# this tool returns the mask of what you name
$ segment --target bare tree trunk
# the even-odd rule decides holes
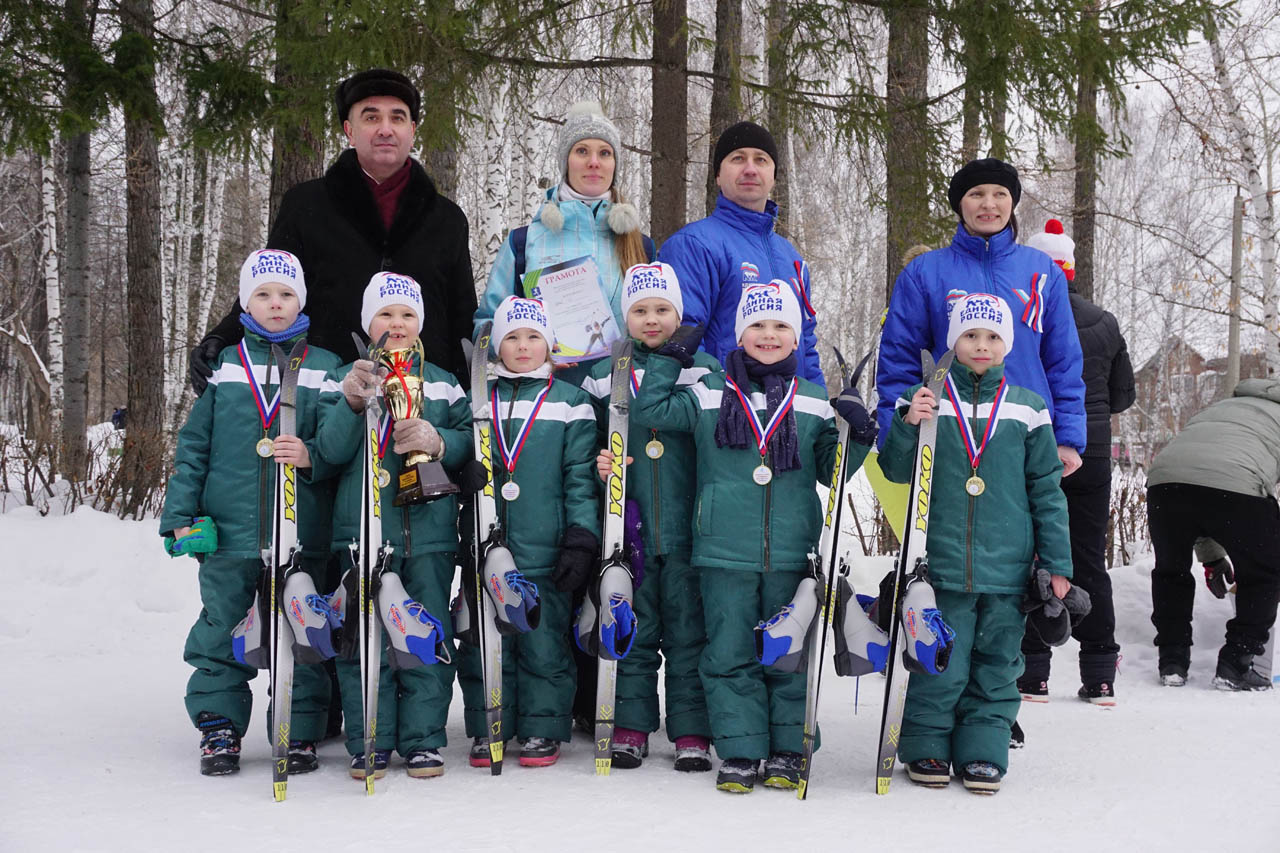
[[[980,49],[974,38],[970,37],[966,41],[964,52],[966,83],[962,99],[962,125],[961,158],[962,164],[977,159],[981,138],[982,86],[975,73],[980,63]]]
[[[991,143],[988,156],[1003,160],[1008,159],[1008,139],[1006,127],[1007,119],[1007,106],[1008,100],[1007,79],[1002,72],[992,87],[989,106],[989,116]]]
[[[768,129],[774,137],[779,158],[775,166],[775,185],[771,196],[781,210],[777,230],[786,237],[797,233],[796,213],[791,208],[790,177],[792,140],[789,103],[783,90],[789,88],[790,80],[789,64],[790,58],[784,38],[787,21],[786,0],[769,0],[765,25],[767,58],[766,67],[767,83],[771,90],[766,100]]]
[[[64,232],[65,245],[62,257],[63,336],[65,349],[63,385],[64,398],[60,457],[62,474],[74,480],[84,479],[87,469],[86,429],[87,425],[89,369],[88,263],[87,256],[90,195],[90,134],[84,131],[66,139],[66,212]],[[67,23],[87,45],[89,41],[89,26],[85,0],[66,0]],[[71,62],[67,70],[66,101],[76,104],[88,84],[84,70],[78,62]]]
[[[40,157],[42,213],[41,244],[46,305],[48,357],[46,363],[49,376],[49,403],[46,434],[40,437],[42,441],[48,441],[55,456],[56,469],[61,469],[61,462],[57,458],[57,446],[60,442],[63,401],[64,346],[61,288],[57,234],[57,188],[52,154]]]
[[[163,339],[159,308],[163,297],[160,276],[160,168],[157,137],[163,130],[157,125],[159,109],[155,94],[153,44],[154,14],[151,0],[122,0],[120,7],[122,34],[136,38],[130,73],[135,85],[124,103],[127,219],[128,408],[129,412],[121,471],[121,514],[137,517],[146,509],[154,491],[160,484],[166,446],[164,442]]]
[[[687,207],[688,111],[687,63],[688,45],[686,13],[686,0],[655,0],[653,8],[653,45],[655,64],[652,75],[652,100],[651,147],[652,151],[651,236],[659,244],[685,224]]]
[[[273,127],[271,184],[269,206],[269,221],[274,222],[282,197],[287,190],[300,183],[323,176],[324,171],[323,146],[324,114],[317,116],[309,116],[301,121],[280,123]],[[280,91],[287,92],[302,88],[331,85],[326,81],[313,79],[292,66],[287,58],[288,50],[278,49],[274,80]],[[290,12],[300,5],[301,0],[277,0],[277,32],[283,35],[297,37],[298,24],[290,19]]]
[[[1073,199],[1073,230],[1075,267],[1074,288],[1086,299],[1092,300],[1094,292],[1094,262],[1098,139],[1097,108],[1098,83],[1091,46],[1101,38],[1098,32],[1098,0],[1090,0],[1082,14],[1082,54],[1078,59],[1077,107],[1073,125],[1075,156],[1075,173]]]
[[[741,0],[716,0],[716,37],[713,64],[713,75],[709,125],[708,162],[705,211],[708,216],[714,209],[719,192],[715,174],[714,151],[720,134],[741,116],[740,72],[741,38]]]
[[[885,11],[889,32],[887,57],[886,100],[889,113],[889,126],[886,143],[886,189],[887,211],[886,293],[887,301],[907,248],[927,239],[929,218],[927,134],[928,32],[929,16],[925,7],[887,6]]]

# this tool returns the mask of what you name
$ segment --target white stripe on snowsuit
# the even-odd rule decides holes
[[[608,375],[595,378],[588,376],[582,382],[581,387],[596,398],[601,398],[609,396],[611,389],[611,379]],[[683,368],[677,378],[676,387],[682,387],[692,385],[699,381],[702,377],[712,373],[709,369],[703,367]],[[643,384],[645,368],[636,368],[634,372],[638,383]]]
[[[834,418],[835,413],[827,400],[797,394],[794,399],[793,408],[798,412],[825,418]],[[723,391],[709,388],[699,383],[690,387],[700,403],[702,410],[720,409]],[[765,393],[753,391],[750,395],[751,405],[757,410],[768,410],[767,399]]]
[[[1007,400],[1001,405],[1000,420],[1010,419],[1026,424],[1028,431],[1044,426],[1051,426],[1051,417],[1047,409],[1037,409],[1021,404],[1011,402]],[[949,398],[944,396],[941,400],[938,412],[940,416],[957,417],[955,410]],[[992,406],[991,402],[978,404],[976,418],[981,419],[989,419]],[[899,397],[895,404],[896,408],[910,407],[910,400]],[[965,404],[965,418],[973,418],[972,407]]]
[[[572,405],[566,402],[549,401],[544,401],[538,415],[539,420],[552,420],[566,423],[579,420],[597,421],[594,409],[590,404]],[[509,417],[520,419],[527,419],[532,411],[534,400],[517,400],[512,408],[509,400],[500,400],[500,413],[495,413],[496,417],[505,420]]]
[[[229,382],[244,384],[248,384],[244,369],[238,360],[224,362],[217,367],[209,380],[209,384],[215,385]],[[299,371],[298,386],[322,391],[331,390],[324,384],[327,371],[308,368],[303,368]],[[261,385],[267,383],[266,365],[254,363],[252,367],[256,381]],[[273,366],[271,377],[271,384],[276,384],[280,378],[280,372]]]

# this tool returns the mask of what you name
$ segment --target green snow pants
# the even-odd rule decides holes
[[[946,671],[938,675],[913,674],[909,681],[898,758],[904,763],[927,758],[949,761],[957,768],[973,761],[988,761],[1007,771],[1010,731],[1022,702],[1015,682],[1023,668],[1021,644],[1026,618],[1019,608],[1022,596],[1015,594],[975,594],[936,589],[937,605],[945,621],[955,632],[954,648]]]
[[[698,665],[706,641],[698,573],[690,564],[690,550],[684,549],[672,554],[646,556],[642,583],[634,592],[634,608],[637,618],[637,635],[629,654],[618,664],[616,688],[616,726],[648,733],[659,728],[658,672],[660,662],[665,662],[665,729],[669,740],[691,735],[709,737],[711,732]]]
[[[803,673],[781,673],[764,667],[756,660],[753,630],[757,623],[773,616],[792,600],[804,573],[787,571],[755,572],[699,567],[707,640],[699,665],[716,752],[720,758],[764,759],[778,752],[801,752],[805,707],[806,678]]]
[[[403,670],[391,670],[384,632],[379,681],[375,749],[398,751],[403,757],[416,750],[438,749],[446,746],[446,726],[455,670],[454,664],[441,662]],[[408,594],[444,625],[446,644],[452,649],[452,622],[449,612],[449,596],[454,573],[453,552],[435,552],[419,554],[392,564],[392,570],[399,574]],[[337,666],[344,718],[347,752],[353,756],[363,752],[364,724],[359,657],[351,660],[339,660]]]
[[[231,632],[245,616],[252,605],[263,567],[261,559],[227,557],[215,553],[205,556],[198,569],[198,580],[203,608],[187,637],[183,656],[195,669],[188,681],[185,700],[186,709],[193,724],[201,711],[225,715],[239,734],[244,735],[250,722],[252,706],[252,691],[248,683],[259,671],[236,662],[233,654]],[[329,692],[329,681],[322,665],[296,665],[294,674],[291,731],[295,740],[318,740],[322,737]],[[304,560],[304,568],[315,578],[323,578],[324,560]]]
[[[572,708],[576,679],[576,671],[569,646],[570,596],[557,590],[552,582],[550,568],[523,573],[538,586],[541,608],[540,625],[532,632],[502,637],[502,706],[504,735],[507,739],[541,737],[563,742],[571,740]],[[487,731],[484,715],[483,676],[478,649],[466,644],[459,644],[459,681],[463,692],[466,736],[473,738],[484,736]]]

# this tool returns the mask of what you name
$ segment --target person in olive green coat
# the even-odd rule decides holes
[[[898,402],[879,461],[888,480],[903,483],[910,481],[920,421],[933,417],[936,404],[939,419],[930,503],[928,540],[929,574],[940,612],[956,635],[946,671],[910,679],[898,752],[912,780],[926,786],[946,785],[953,765],[967,788],[982,793],[995,793],[1007,768],[1010,731],[1022,700],[1015,682],[1024,667],[1020,646],[1026,620],[1020,608],[1031,575],[1033,557],[1051,576],[1053,593],[1061,599],[1070,588],[1072,569],[1066,501],[1060,487],[1062,467],[1047,405],[1037,393],[1006,382],[1002,363],[1013,342],[1014,326],[1008,304],[992,294],[968,294],[953,305],[947,342],[956,352],[941,401],[919,385]]]
[[[628,440],[632,461],[627,470],[627,501],[638,505],[644,556],[643,570],[636,579],[634,608],[638,622],[636,637],[627,656],[618,663],[617,674],[613,767],[638,768],[648,751],[648,735],[659,728],[658,669],[665,665],[665,730],[676,749],[675,768],[685,772],[710,770],[710,724],[697,664],[706,641],[698,576],[691,563],[693,506],[695,489],[695,450],[692,436],[685,432],[643,427],[631,419]],[[676,273],[667,263],[633,265],[623,279],[622,307],[628,332],[634,340],[631,395],[643,384],[649,358],[679,327],[683,303]],[[596,363],[582,386],[593,396],[602,440],[608,423],[608,405],[611,392],[611,362],[607,358]],[[719,361],[705,352],[697,352],[691,368],[680,371],[675,387],[683,388],[720,369]],[[606,447],[597,459],[604,480],[613,455]]]
[[[406,276],[378,272],[366,287],[361,318],[373,342],[388,334],[386,348],[404,376],[421,376],[423,404],[418,416],[396,419],[385,413],[380,430],[380,464],[389,476],[381,489],[382,539],[394,548],[387,569],[401,577],[407,594],[440,623],[445,643],[452,645],[452,626],[447,614],[457,545],[457,499],[451,495],[425,503],[393,506],[406,453],[419,450],[440,461],[447,472],[456,472],[473,456],[470,405],[456,378],[413,350],[422,326],[423,301],[417,282]],[[374,765],[376,777],[383,775],[393,748],[405,759],[407,773],[414,777],[439,776],[445,771],[439,750],[446,745],[446,726],[455,668],[449,659],[409,669],[391,669],[386,649],[381,658]],[[321,422],[316,438],[316,475],[339,475],[334,522],[333,550],[343,555],[358,538],[363,490],[364,410],[387,368],[359,359],[332,374],[333,388],[321,398]],[[359,660],[339,660],[338,666],[351,777],[365,778],[362,696]]]
[[[515,720],[514,734],[522,743],[518,761],[525,766],[548,766],[558,759],[560,742],[570,740],[575,673],[568,641],[572,592],[583,587],[600,565],[599,504],[594,476],[596,417],[588,394],[580,388],[551,377],[550,349],[553,337],[541,302],[512,296],[501,301],[495,314],[491,339],[499,359],[485,388],[471,388],[471,394],[489,393],[494,418],[493,476],[498,489],[496,515],[517,568],[538,587],[541,606],[540,624],[530,632],[503,637],[503,717]],[[476,648],[465,643],[459,650],[459,679],[464,697],[466,733],[474,739],[469,759],[472,766],[489,766],[481,666]]]
[[[252,692],[248,683],[257,671],[235,660],[231,632],[251,607],[263,565],[261,551],[271,544],[273,499],[278,461],[296,465],[298,472],[299,541],[305,570],[320,579],[329,547],[331,510],[324,490],[311,488],[310,469],[318,401],[328,371],[338,365],[338,357],[318,347],[308,347],[298,378],[296,437],[279,437],[278,398],[281,365],[272,364],[271,344],[278,343],[286,353],[305,335],[310,321],[301,311],[307,296],[298,259],[285,251],[263,250],[251,253],[242,266],[239,288],[245,336],[238,346],[225,347],[216,360],[207,393],[197,399],[181,431],[159,526],[160,535],[173,537],[168,551],[173,555],[192,554],[200,560],[199,577],[202,611],[187,638],[183,658],[195,668],[188,682],[185,701],[188,714],[202,734],[202,773],[220,775],[238,770],[239,743],[250,721]],[[302,744],[314,744],[325,732],[328,679],[318,665],[295,668],[290,773],[315,769],[313,745],[306,756],[294,754]]]
[[[746,287],[739,302],[736,332],[741,347],[729,354],[727,371],[710,374],[686,389],[675,389],[682,364],[690,367],[700,329],[682,326],[647,362],[647,372],[631,417],[643,427],[691,432],[697,453],[692,562],[700,576],[707,642],[699,664],[716,752],[722,760],[716,787],[741,794],[753,789],[763,759],[765,785],[793,789],[799,782],[806,677],[765,669],[756,661],[752,628],[791,601],[808,568],[808,554],[817,550],[822,516],[816,484],[828,484],[838,441],[833,409],[821,387],[797,376],[797,335],[801,325],[799,301],[786,281]],[[856,470],[874,437],[874,426],[854,389],[848,388],[837,402],[858,441],[850,455],[849,474]]]

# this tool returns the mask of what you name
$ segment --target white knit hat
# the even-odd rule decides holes
[[[420,331],[424,323],[424,309],[420,285],[410,276],[387,272],[379,272],[372,277],[364,290],[361,317],[362,329],[368,334],[373,319],[382,309],[390,305],[404,305],[412,309],[418,317]]]
[[[736,312],[735,329],[735,340],[741,341],[744,331],[754,323],[768,319],[777,320],[789,326],[795,334],[798,342],[801,334],[801,312],[798,300],[790,284],[780,279],[773,279],[770,283],[752,285],[743,289]]]
[[[247,311],[251,295],[258,287],[268,283],[280,283],[292,289],[298,297],[300,309],[305,307],[307,294],[303,270],[297,257],[287,251],[271,249],[264,249],[251,252],[241,267],[239,283],[239,299],[241,307]]]
[[[554,345],[554,337],[546,310],[541,301],[519,297],[513,295],[505,298],[498,306],[494,315],[491,339],[491,346],[496,354],[503,339],[513,331],[523,328],[531,329],[539,333],[545,340],[549,349]]]
[[[947,336],[947,345],[949,349],[954,347],[961,334],[970,329],[987,329],[997,332],[1006,344],[1006,352],[1012,351],[1014,339],[1014,323],[1009,305],[1000,296],[984,293],[971,293],[956,301],[952,307]]]
[[[570,151],[575,144],[584,139],[600,139],[609,144],[613,151],[614,164],[613,185],[618,185],[622,168],[622,157],[621,138],[618,129],[603,113],[601,105],[594,101],[580,101],[571,106],[558,136],[557,147],[557,159],[561,172],[561,183],[567,183],[568,177],[567,162]]]
[[[633,305],[646,298],[661,298],[671,303],[678,315],[683,315],[683,301],[679,282],[675,272],[671,265],[664,263],[638,264],[628,268],[624,278],[621,302],[622,313],[625,318]]]
[[[1032,235],[1026,242],[1027,246],[1043,251],[1061,267],[1067,280],[1072,281],[1074,277],[1074,241],[1064,233],[1063,224],[1058,219],[1051,219],[1046,222],[1044,231]]]

